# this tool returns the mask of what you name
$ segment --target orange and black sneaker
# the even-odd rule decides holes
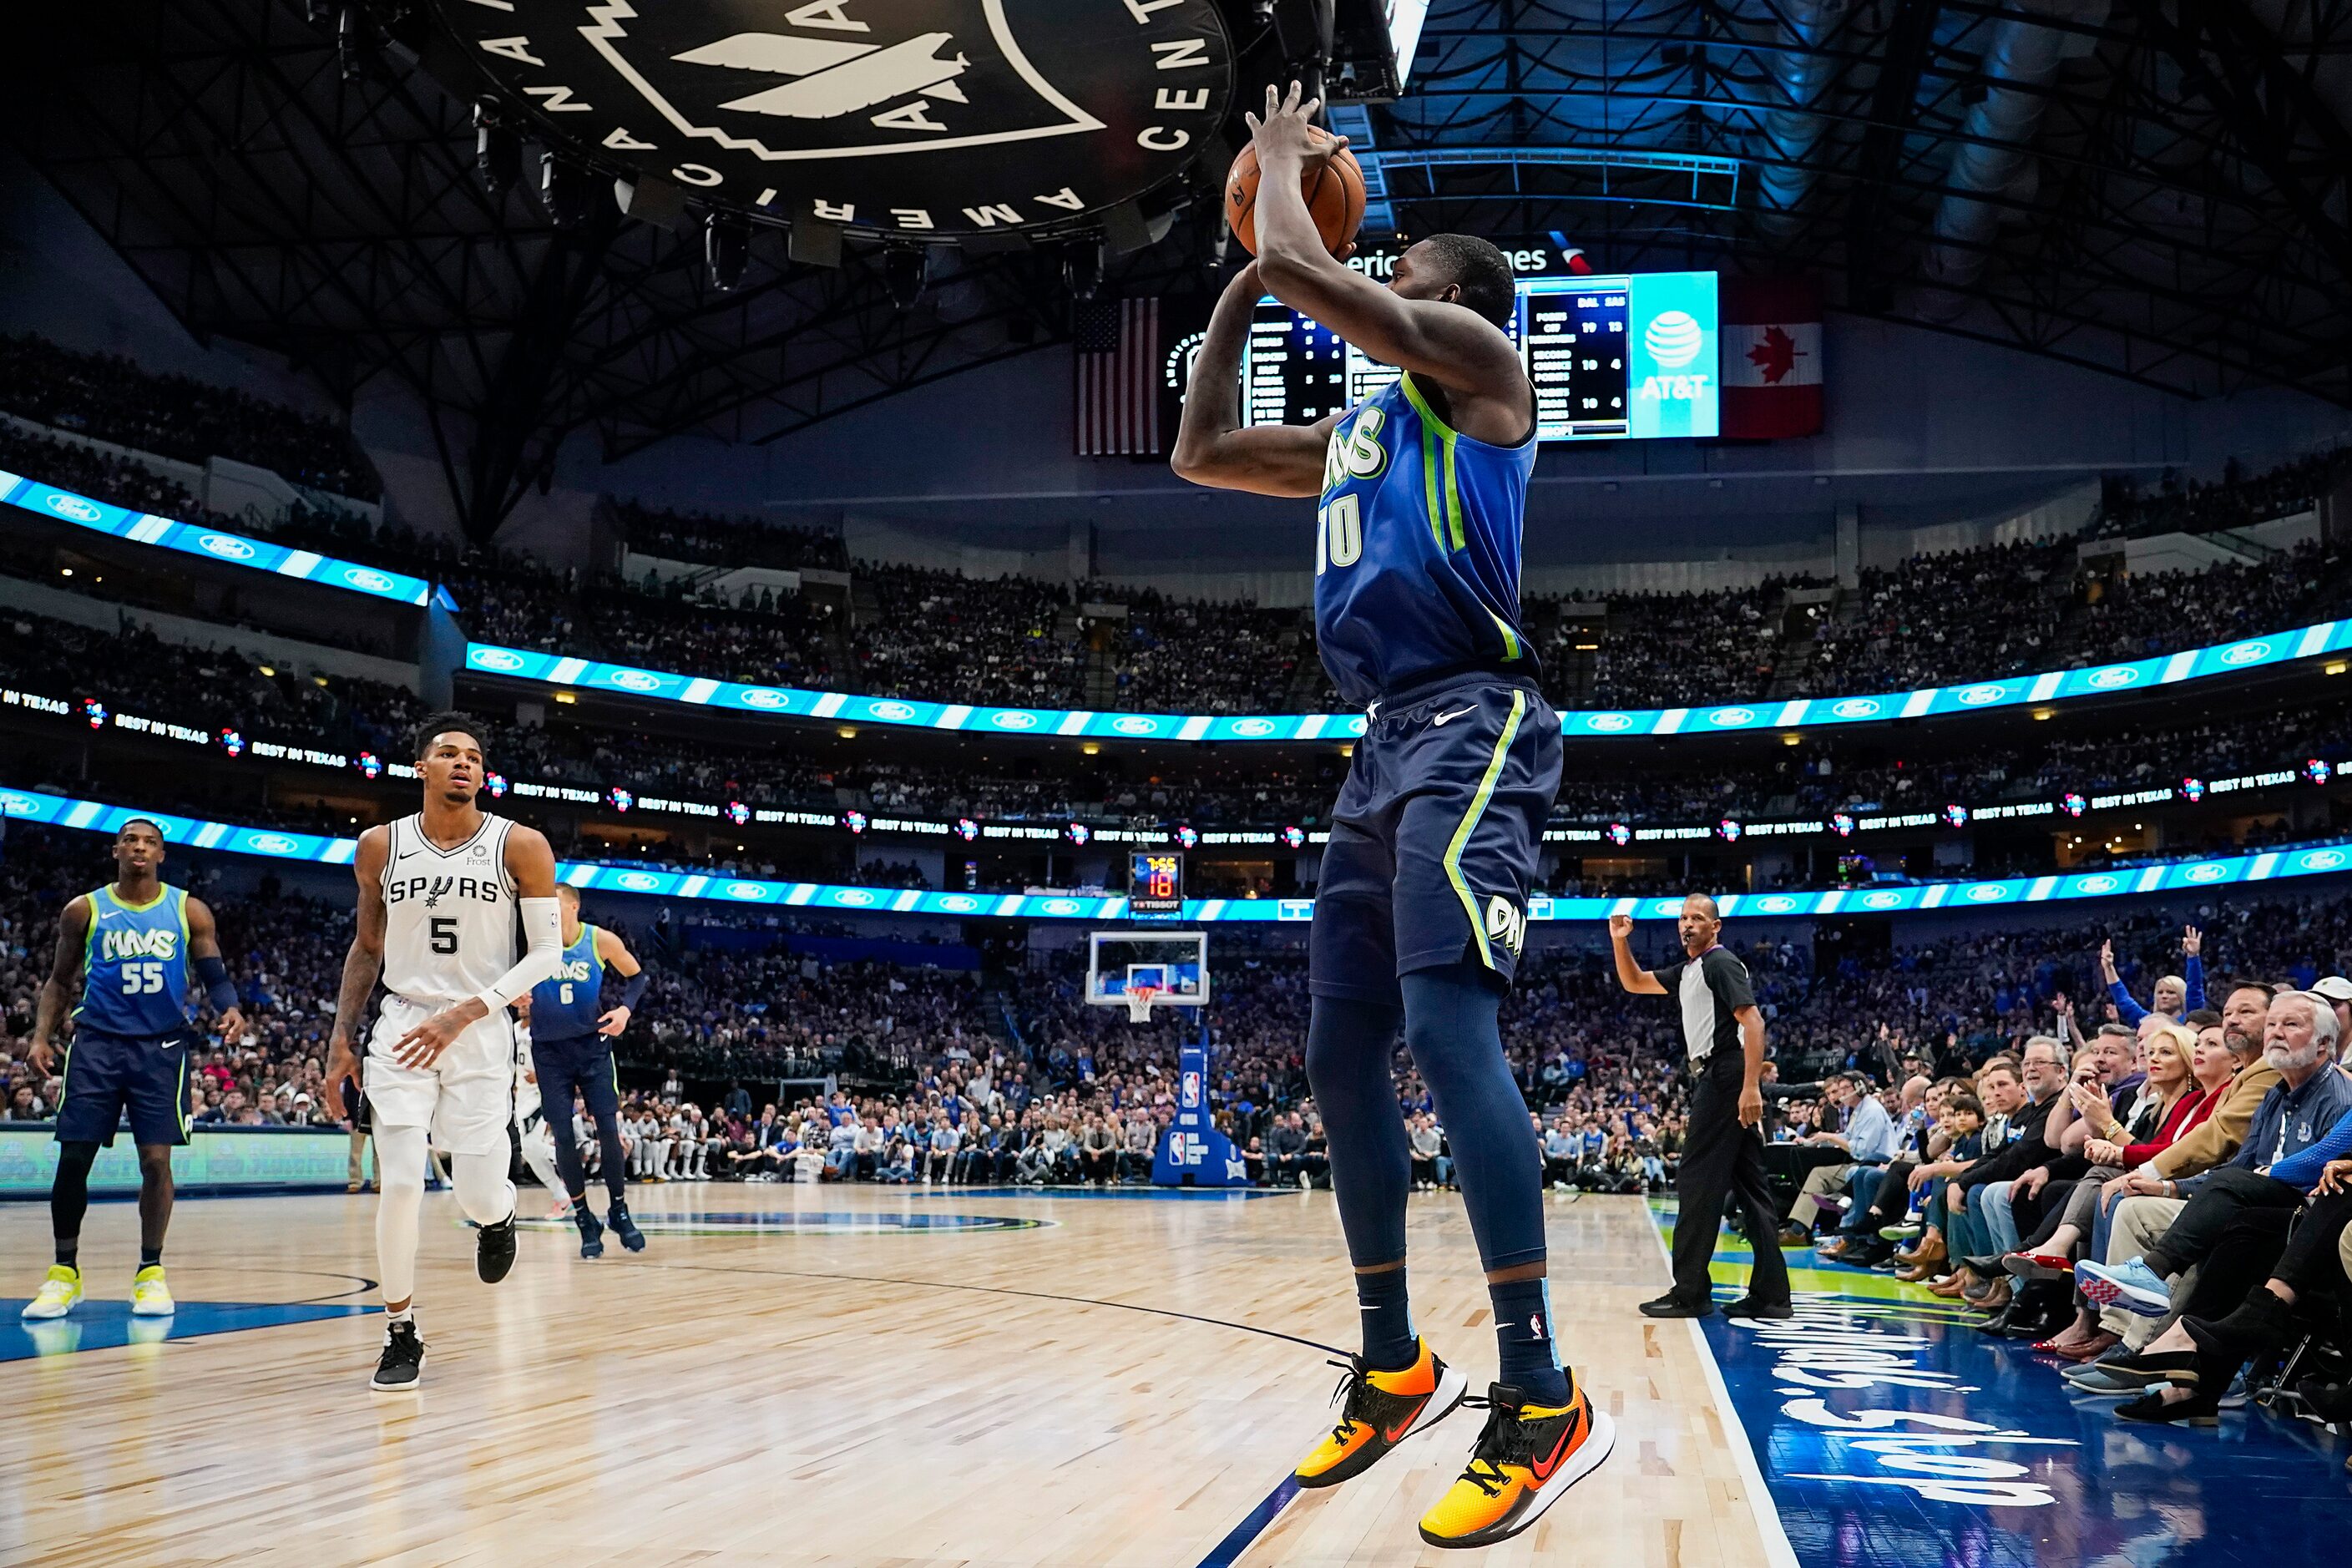
[[[1528,1529],[1567,1489],[1602,1463],[1613,1446],[1614,1427],[1608,1415],[1593,1407],[1570,1373],[1570,1394],[1563,1406],[1543,1407],[1528,1404],[1522,1391],[1501,1384],[1490,1386],[1487,1418],[1465,1472],[1420,1521],[1420,1535],[1429,1544],[1443,1548],[1475,1548],[1494,1544]]]
[[[1407,1437],[1437,1423],[1460,1405],[1467,1394],[1466,1377],[1437,1358],[1425,1340],[1419,1340],[1413,1365],[1399,1371],[1372,1371],[1358,1356],[1335,1363],[1348,1373],[1334,1396],[1341,1401],[1341,1418],[1294,1471],[1297,1483],[1303,1488],[1331,1487],[1359,1475]]]

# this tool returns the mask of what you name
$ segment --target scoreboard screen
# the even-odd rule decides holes
[[[1184,905],[1182,856],[1174,853],[1137,851],[1130,854],[1129,912],[1138,915],[1181,915]]]
[[[1538,439],[1549,441],[1712,437],[1719,431],[1717,278],[1713,272],[1577,275],[1565,271],[1554,247],[1505,247],[1516,272],[1516,309],[1507,328],[1536,391]],[[1395,381],[1400,373],[1341,342],[1334,332],[1268,296],[1255,308],[1242,360],[1244,423],[1307,425],[1346,409]],[[1384,281],[1402,247],[1386,246],[1358,253],[1349,265]]]

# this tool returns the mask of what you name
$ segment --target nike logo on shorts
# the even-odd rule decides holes
[[[1441,727],[1454,719],[1477,711],[1475,704],[1433,716],[1431,727]]]

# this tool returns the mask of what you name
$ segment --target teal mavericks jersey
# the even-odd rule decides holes
[[[155,899],[134,906],[118,899],[110,885],[87,894],[90,917],[85,953],[82,1000],[73,1015],[79,1026],[125,1037],[150,1037],[174,1034],[186,1026],[189,978],[186,891],[161,884]]]
[[[1331,434],[1318,511],[1316,563],[1316,630],[1322,660],[1344,700],[1358,706],[1453,673],[1484,669],[1536,679],[1538,663],[1521,629],[1518,597],[1525,494],[1538,449],[1534,437],[1507,449],[1459,435],[1438,418],[1407,374],[1347,412]]]
[[[604,965],[596,951],[597,928],[583,921],[579,937],[565,949],[556,975],[533,986],[530,1024],[534,1043],[595,1036],[602,1011],[601,1001]]]

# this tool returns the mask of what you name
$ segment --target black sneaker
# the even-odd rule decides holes
[[[1713,1301],[1691,1302],[1670,1291],[1662,1297],[1642,1303],[1639,1310],[1643,1316],[1654,1319],[1693,1319],[1707,1317],[1715,1310]]]
[[[503,1279],[510,1270],[515,1259],[517,1247],[515,1218],[511,1214],[506,1220],[480,1227],[478,1233],[478,1274],[484,1283],[496,1283]]]
[[[624,1246],[631,1252],[642,1252],[646,1246],[646,1238],[630,1215],[624,1202],[615,1202],[609,1205],[604,1223],[621,1240]]]
[[[593,1259],[601,1258],[604,1251],[603,1237],[604,1228],[583,1201],[575,1210],[574,1216],[581,1237],[581,1255],[583,1259]]]
[[[414,1321],[395,1321],[388,1324],[385,1341],[371,1386],[372,1390],[404,1393],[418,1390],[424,1361],[424,1348]]]
[[[1786,1320],[1794,1318],[1793,1304],[1785,1301],[1775,1303],[1762,1302],[1751,1297],[1743,1297],[1725,1310],[1729,1317],[1739,1319]]]

